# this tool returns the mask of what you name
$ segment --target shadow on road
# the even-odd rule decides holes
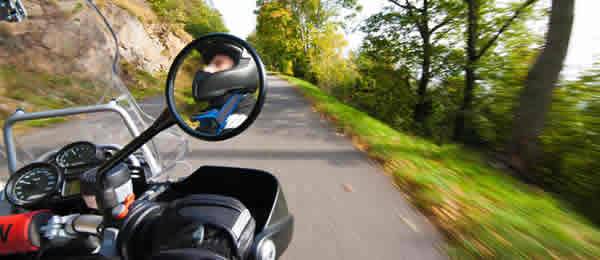
[[[304,161],[311,160],[319,160],[326,161],[337,166],[344,165],[352,165],[358,163],[363,162],[365,158],[355,150],[304,150],[300,151],[290,150],[269,150],[255,149],[233,150],[211,149],[199,149],[186,153],[186,155],[195,159],[204,158],[208,159],[215,158],[219,159],[223,158],[227,158],[231,160],[242,159],[265,160],[281,161],[292,160]]]

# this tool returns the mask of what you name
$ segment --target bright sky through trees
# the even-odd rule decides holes
[[[594,61],[600,59],[600,31],[596,28],[600,21],[597,14],[600,14],[600,0],[577,0],[575,10],[576,13],[573,32],[571,39],[571,43],[566,61],[566,67],[562,73],[569,78],[575,77],[578,73],[591,66]],[[254,30],[256,23],[254,11],[256,8],[256,0],[219,0],[217,1],[212,1],[216,8],[222,13],[226,25],[234,35],[245,38]],[[364,19],[375,13],[388,3],[384,0],[359,0],[359,3],[363,6],[363,10],[359,16],[360,19]],[[349,42],[349,48],[354,49],[360,46],[363,36],[359,31],[346,34],[346,37]]]

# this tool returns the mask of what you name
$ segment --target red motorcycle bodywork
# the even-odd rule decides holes
[[[47,221],[49,217],[49,211],[41,210],[43,211],[34,211],[21,214],[17,214],[5,216],[0,216],[0,255],[5,255],[31,252],[39,250],[41,237],[40,239],[39,227]]]

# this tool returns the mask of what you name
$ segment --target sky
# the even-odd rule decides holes
[[[588,68],[593,64],[594,60],[600,60],[600,29],[596,28],[600,25],[600,0],[577,0],[575,8],[575,19],[568,54],[565,63],[563,74],[566,78],[574,78],[582,71]],[[256,24],[256,18],[254,12],[256,9],[256,0],[208,0],[208,2],[213,4],[222,14],[226,25],[232,34],[244,38],[250,34],[254,29]],[[385,0],[358,0],[363,7],[363,11],[359,15],[359,19],[364,19],[377,12],[389,2]],[[359,47],[364,35],[360,32],[346,33],[346,38],[349,42],[348,49],[355,49]]]

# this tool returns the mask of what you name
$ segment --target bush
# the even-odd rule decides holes
[[[176,26],[183,26],[183,29],[192,36],[197,37],[210,32],[226,32],[228,31],[218,10],[214,9],[209,6],[202,0],[148,0],[153,9],[163,22]]]
[[[372,118],[360,111],[348,106],[328,95],[312,84],[294,78],[286,77],[292,83],[296,85],[314,104],[319,111],[335,119],[335,123],[347,133],[352,134],[366,148],[369,155],[384,163],[384,169],[391,173],[396,184],[408,194],[412,202],[423,211],[443,232],[449,240],[446,249],[452,259],[597,259],[600,255],[600,231],[551,195],[527,185],[503,173],[492,169],[479,154],[458,145],[450,145],[438,146],[422,138],[410,136],[394,130],[382,122]]]
[[[545,130],[541,138],[543,153],[539,166],[539,176],[546,185],[582,209],[584,213],[592,218],[595,222],[600,223],[600,203],[589,203],[600,197],[600,162],[597,158],[600,158],[600,96],[596,94],[597,82],[594,77],[590,78],[583,77],[575,82],[570,82],[555,91],[552,109],[549,115]]]

